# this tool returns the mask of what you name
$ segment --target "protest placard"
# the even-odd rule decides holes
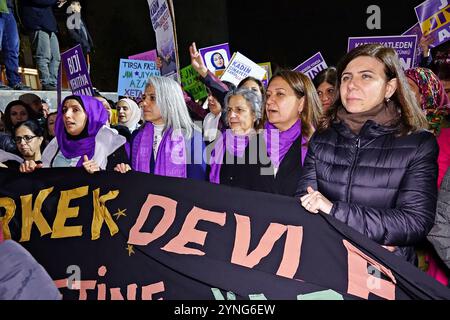
[[[157,64],[153,61],[131,60],[129,59],[121,59],[120,62],[118,82],[118,96],[137,97],[141,96],[148,78],[151,76],[159,76],[160,72],[156,65]]]
[[[174,31],[174,25],[172,20],[172,16],[169,5],[167,0],[147,0],[149,6],[152,25],[155,32],[157,45],[157,51],[158,55],[162,60],[161,74],[166,77],[170,77],[176,80],[178,79],[178,56],[176,40],[176,35]]]
[[[327,68],[329,68],[328,67],[321,53],[319,52],[318,52],[312,56],[302,63],[295,68],[294,71],[300,72],[304,74],[310,78],[311,80],[321,71]]]
[[[155,48],[154,50],[152,50],[137,54],[129,56],[128,59],[135,60],[152,61],[156,61],[157,57],[157,52]]]
[[[93,89],[86,63],[81,46],[82,45],[77,45],[61,54],[61,60],[63,68],[65,72],[71,89],[73,94],[80,95],[84,95],[93,96]]]
[[[364,44],[373,43],[378,43],[386,47],[392,48],[396,50],[402,66],[404,70],[408,69],[413,68],[415,63],[416,53],[417,35],[402,35],[400,36],[389,36],[367,37],[348,37],[348,52],[357,47]]]
[[[235,52],[227,68],[221,78],[222,81],[227,81],[232,83],[237,86],[240,82],[242,80],[249,76],[251,76],[259,80],[263,79],[266,73],[265,69],[261,67],[257,64],[238,52]]]
[[[207,97],[207,93],[205,85],[198,79],[199,76],[192,66],[188,66],[180,70],[181,79],[181,83],[184,90],[191,94],[194,100],[200,100]]]
[[[272,76],[272,72],[271,63],[269,62],[265,62],[263,63],[259,63],[258,65],[265,69],[266,73],[263,79],[262,80],[263,85],[267,88],[269,80],[270,80]]]
[[[210,71],[214,73],[219,70],[225,70],[229,63],[231,56],[228,43],[220,44],[204,48],[199,49],[199,53],[200,53],[206,66]]]
[[[415,11],[418,21],[420,27],[424,35],[430,35],[434,40],[432,44],[433,46],[437,46],[449,40],[450,38],[450,5],[447,0],[428,0],[415,7]]]

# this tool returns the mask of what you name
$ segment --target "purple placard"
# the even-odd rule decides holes
[[[217,45],[199,49],[199,53],[200,53],[206,66],[211,72],[215,72],[219,70],[225,70],[227,67],[231,58],[229,47],[228,43],[225,43]]]
[[[433,42],[433,46],[436,46],[445,42],[450,39],[450,5],[447,0],[428,0],[419,5],[415,7],[415,12],[422,31],[424,35],[431,35],[434,40]]]
[[[157,53],[156,49],[148,51],[142,53],[136,54],[128,57],[128,59],[133,60],[152,61],[156,61],[157,57]]]
[[[328,67],[320,52],[318,52],[299,65],[294,69],[294,71],[303,73],[309,77],[310,79],[314,79],[315,76],[321,71],[327,68]]]
[[[78,45],[72,48],[61,54],[61,60],[62,64],[67,76],[67,79],[71,88],[73,94],[78,95],[84,95],[93,96],[93,90],[90,78],[84,56],[80,45]]]
[[[416,35],[417,37],[417,39],[419,42],[422,36],[422,32],[419,23],[417,23],[403,33],[402,35]],[[415,67],[419,67],[420,60],[422,59],[422,51],[419,45],[417,43],[416,48],[416,52],[415,56],[416,56],[414,65]],[[435,47],[432,45],[430,45],[430,47]]]
[[[373,43],[378,43],[383,45],[383,46],[392,48],[396,50],[400,60],[402,66],[404,70],[406,70],[414,67],[416,50],[417,36],[415,35],[405,35],[401,36],[391,36],[369,37],[348,37],[348,52],[357,47],[364,44]]]

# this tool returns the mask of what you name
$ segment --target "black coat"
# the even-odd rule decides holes
[[[91,52],[93,48],[93,42],[90,34],[83,19],[82,20],[82,21],[86,35],[83,31],[81,27],[78,29],[67,29],[69,36],[72,40],[72,44],[75,45],[80,44],[82,48],[84,54],[87,54]]]
[[[358,137],[344,123],[336,123],[322,133],[316,133],[311,139],[301,178],[298,185],[296,196],[306,195],[306,188],[310,186],[319,191],[334,204],[330,214],[381,245],[394,246],[398,247],[394,253],[412,262],[416,259],[412,246],[424,240],[433,225],[435,216],[437,196],[437,165],[438,147],[435,137],[430,132],[422,131],[399,137],[395,129],[383,127],[369,120],[364,125]]]
[[[57,23],[53,11],[53,7],[57,2],[57,0],[20,0],[19,4],[21,20],[24,26],[28,31],[32,31],[41,30],[48,32],[57,32]]]
[[[301,147],[302,138],[301,134],[293,143],[280,164],[276,177],[274,174],[274,169],[268,156],[266,144],[262,133],[252,137],[245,152],[245,158],[239,158],[226,152],[220,172],[220,184],[257,191],[284,195],[293,197],[298,181],[300,177],[302,168],[301,159],[302,148]],[[252,144],[255,151],[257,156],[250,156],[249,148]],[[233,164],[226,164],[226,156],[233,160]]]

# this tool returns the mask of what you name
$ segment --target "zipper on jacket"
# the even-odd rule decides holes
[[[350,195],[350,188],[352,184],[353,180],[353,176],[356,166],[356,162],[359,154],[360,146],[360,138],[358,135],[355,146],[356,148],[356,149],[354,157],[350,171],[350,178],[347,187],[346,195],[347,203],[350,203],[351,198]]]

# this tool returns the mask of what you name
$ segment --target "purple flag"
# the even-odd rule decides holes
[[[90,78],[84,56],[80,45],[78,45],[61,54],[61,59],[63,67],[66,73],[69,84],[73,94],[80,95],[84,95],[93,96],[93,90]]]

